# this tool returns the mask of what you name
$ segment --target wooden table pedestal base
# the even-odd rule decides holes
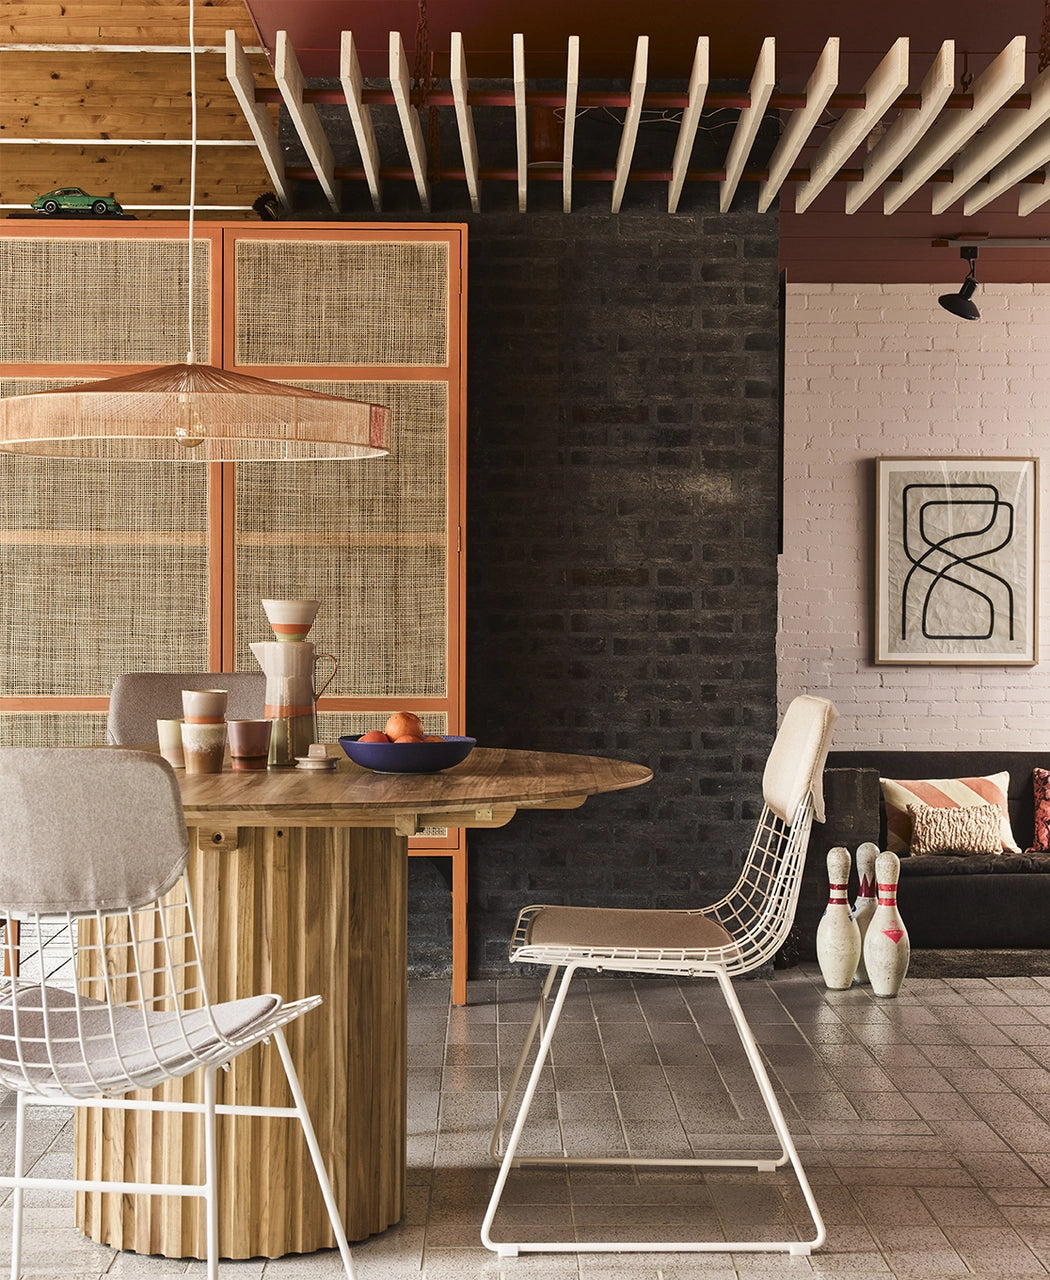
[[[320,992],[325,1002],[285,1029],[351,1242],[383,1230],[400,1219],[404,1201],[406,1125],[406,921],[407,841],[389,828],[273,826],[222,831],[192,829],[191,882],[209,988],[214,1001],[274,990],[289,1000]],[[220,1224],[220,1255],[226,1258],[274,1257],[335,1247],[299,1122],[287,1118],[218,1117]],[[162,1182],[203,1179],[203,1152],[198,1118],[168,1113],[77,1112],[76,1176]],[[77,1193],[77,1224],[86,1235],[111,1247],[177,1258],[204,1258],[204,1201],[193,1198]],[[260,1045],[218,1074],[218,1102],[289,1106],[290,1100],[276,1048]],[[158,1089],[160,1097],[200,1099],[199,1075]]]

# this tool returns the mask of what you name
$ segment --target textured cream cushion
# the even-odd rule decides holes
[[[718,923],[698,913],[672,910],[616,909],[550,906],[538,911],[529,924],[526,945],[610,949],[644,949],[704,950],[733,944],[732,936]]]
[[[1002,854],[1001,813],[996,804],[988,804],[951,808],[940,808],[914,802],[907,807],[913,823],[910,847],[912,856],[947,854]]]
[[[905,857],[909,852],[912,827],[912,819],[907,807],[916,802],[938,808],[970,807],[975,805],[994,804],[999,808],[1001,823],[1001,839],[999,851],[1020,853],[1011,829],[1008,806],[1009,773],[1005,771],[991,776],[948,779],[880,779],[886,815],[886,849]]]

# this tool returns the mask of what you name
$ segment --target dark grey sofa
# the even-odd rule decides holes
[[[1014,836],[1022,850],[1032,845],[1034,821],[1032,769],[1050,767],[1050,751],[1036,752],[915,752],[857,750],[830,753],[824,777],[827,822],[813,826],[793,940],[800,958],[814,959],[816,928],[827,901],[826,851],[843,844],[852,852],[865,840],[885,848],[885,824],[881,801],[880,776],[911,779],[980,776],[1009,771],[1009,809]],[[898,902],[913,948],[1050,948],[1050,855],[1034,854],[987,856],[902,858]],[[856,895],[856,867],[851,874],[850,900]]]

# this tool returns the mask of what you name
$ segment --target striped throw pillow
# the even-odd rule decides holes
[[[917,780],[880,778],[886,817],[887,849],[901,856],[909,855],[912,826],[912,820],[908,810],[908,804],[919,803],[941,808],[966,807],[991,803],[997,805],[1001,812],[1002,852],[1019,853],[1020,849],[1013,836],[1008,809],[1009,773],[1005,771],[991,776],[950,779]]]

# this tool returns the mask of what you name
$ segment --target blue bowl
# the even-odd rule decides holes
[[[448,735],[439,742],[398,743],[388,742],[361,742],[358,735],[339,737],[338,742],[352,762],[379,773],[433,773],[452,767],[466,759],[476,744],[476,738]]]

